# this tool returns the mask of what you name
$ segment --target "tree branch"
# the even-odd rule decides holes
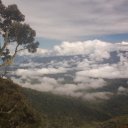
[[[8,30],[7,32],[6,30],[5,35],[4,43],[1,49],[0,50],[0,55],[2,55],[2,53],[6,47],[8,43]]]
[[[17,53],[18,52],[22,50],[23,50],[25,49],[20,49],[18,50],[19,45],[18,43],[15,49],[15,51],[11,58],[9,58],[1,64],[0,63],[0,67],[7,66],[5,65],[10,65],[12,61],[15,57]]]
[[[14,58],[19,50],[18,49],[19,45],[18,43],[15,49],[15,51],[12,57],[12,60]]]
[[[12,109],[11,107],[11,109],[7,111],[2,111],[1,109],[0,114],[11,114],[15,109],[16,108],[18,103],[14,105]]]
[[[20,49],[16,52],[18,52],[22,51],[28,48],[22,48],[24,49]]]
[[[0,67],[2,67],[6,65],[5,61],[4,63],[0,64]]]

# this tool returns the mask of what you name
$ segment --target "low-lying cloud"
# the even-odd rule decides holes
[[[23,64],[21,63],[18,69],[14,72],[13,76],[18,76],[19,78],[17,79],[13,77],[13,79],[24,87],[27,87],[41,91],[50,92],[57,94],[83,98],[87,100],[102,99],[107,99],[114,95],[113,93],[102,89],[108,85],[106,79],[128,79],[128,42],[116,43],[116,44],[104,42],[97,40],[92,41],[76,42],[64,42],[60,45],[56,46],[50,50],[44,50],[48,52],[47,53],[40,50],[34,55],[27,55],[25,52],[25,55],[20,55],[20,58],[25,57],[28,59],[27,62],[23,61]],[[117,94],[119,94],[125,89],[121,84],[119,89],[117,86]],[[110,61],[114,59],[117,61]],[[126,82],[126,87],[128,84]],[[101,88],[98,92],[97,90]]]
[[[30,69],[18,69],[15,74],[15,75],[20,76],[22,76],[24,73],[24,77],[31,76],[40,76],[48,74],[54,74],[61,73],[65,73],[66,71],[67,70],[62,67],[58,67],[60,68],[46,68],[36,69],[38,68]]]

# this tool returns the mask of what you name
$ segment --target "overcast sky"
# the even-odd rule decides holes
[[[128,0],[74,0],[22,0],[3,0],[3,1],[6,5],[15,3],[25,15],[26,17],[26,22],[28,23],[36,30],[38,39],[41,43],[41,46],[50,47],[57,44],[62,42],[63,41],[79,41],[91,39],[95,39],[95,38],[103,40],[119,42],[120,41],[126,41],[128,36]]]

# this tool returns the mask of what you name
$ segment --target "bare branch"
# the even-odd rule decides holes
[[[2,111],[1,109],[0,114],[10,114],[14,111],[17,106],[18,103],[14,105],[14,107],[7,111]]]
[[[6,30],[5,35],[4,43],[1,49],[0,50],[0,54],[1,56],[8,43],[8,30],[7,32]]]
[[[20,49],[16,52],[18,52],[22,51],[28,48],[22,48],[24,49]]]
[[[18,43],[15,49],[15,51],[12,57],[12,59],[15,57],[18,51],[19,44]]]

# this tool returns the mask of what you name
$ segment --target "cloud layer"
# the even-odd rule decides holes
[[[102,99],[107,99],[115,94],[110,91],[103,90],[104,86],[106,89],[109,81],[106,81],[106,79],[128,79],[128,43],[126,42],[118,43],[114,44],[112,43],[104,42],[97,40],[78,42],[64,42],[50,50],[39,49],[35,55],[32,55],[24,53],[20,54],[20,58],[14,63],[19,66],[17,70],[13,72],[13,80],[20,84],[24,87],[27,87],[41,91],[50,92],[57,94],[83,98],[87,100]],[[128,85],[125,81],[125,87],[122,85],[117,86],[117,94],[120,94]],[[96,90],[101,89],[101,92]],[[18,79],[14,77],[17,75]],[[47,52],[41,52],[45,50]]]
[[[18,4],[19,7],[26,16],[26,21],[32,25],[37,32],[38,36],[52,39],[67,40],[79,40],[82,38],[80,37],[88,36],[105,35],[111,34],[128,33],[128,28],[127,30],[128,22],[128,10],[127,8],[128,4],[127,0],[118,0],[118,2],[114,0],[115,1],[107,0],[78,0],[47,0],[35,0],[28,1],[24,0],[4,0],[3,2],[7,4],[11,4],[14,3]]]

